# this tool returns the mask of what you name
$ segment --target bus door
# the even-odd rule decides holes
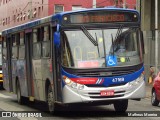
[[[34,95],[34,86],[32,72],[32,63],[31,59],[32,55],[32,43],[31,45],[32,39],[32,29],[28,29],[30,30],[26,30],[25,33],[25,42],[26,52],[25,50],[26,58],[26,75],[27,79],[28,93],[29,98],[32,98]]]
[[[12,57],[11,59],[12,55],[12,51],[11,47],[12,45],[11,36],[9,35],[7,36],[6,45],[7,46],[6,53],[7,51],[6,55],[7,53],[6,60],[6,72],[5,70],[6,74],[4,75],[6,75],[5,82],[6,87],[5,85],[5,87],[8,91],[13,92],[12,77],[12,70],[11,61]]]
[[[56,99],[57,101],[61,101],[62,99],[62,95],[61,88],[62,90],[61,81],[61,76],[60,69],[61,65],[60,60],[61,62],[60,58],[61,54],[60,56],[60,48],[55,45],[54,44],[54,43],[51,44],[55,46],[52,46],[53,50],[52,48],[52,59],[53,67],[52,65],[53,71],[53,78],[55,86],[53,87],[55,87],[54,91],[55,89]],[[57,28],[55,27],[52,28],[53,33],[57,31]],[[54,40],[51,41],[54,42]]]
[[[12,75],[12,65],[11,61],[12,57],[12,51],[11,46],[12,48],[12,42],[10,34],[8,37],[7,35],[7,60],[8,72],[9,86],[9,91],[12,92],[13,92],[13,88]]]

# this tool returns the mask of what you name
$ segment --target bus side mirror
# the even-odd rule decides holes
[[[54,44],[57,46],[61,45],[60,44],[60,33],[59,32],[55,32],[54,35]]]

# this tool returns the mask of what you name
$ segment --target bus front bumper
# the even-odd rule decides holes
[[[134,81],[133,81],[121,86],[111,87],[98,87],[100,88],[94,87],[87,87],[85,86],[83,90],[80,90],[72,88],[66,85],[64,86],[63,91],[63,103],[81,103],[92,102],[111,101],[119,100],[124,99],[137,99],[144,98],[146,94],[145,91],[145,81],[143,80],[142,79],[140,83],[136,83],[135,81],[141,78],[138,78]],[[110,96],[101,96],[101,91],[114,91],[114,95]]]

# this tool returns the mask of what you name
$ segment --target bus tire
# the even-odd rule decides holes
[[[155,90],[152,91],[151,102],[153,106],[158,106],[159,102],[157,99],[157,96]]]
[[[128,100],[119,100],[121,101],[117,101],[114,103],[114,107],[115,111],[120,112],[126,112],[128,105]]]
[[[23,98],[21,95],[20,85],[18,81],[17,84],[16,88],[17,86],[17,92],[16,90],[17,96],[17,100],[19,104],[23,104],[24,103]]]
[[[54,114],[55,110],[55,101],[53,89],[52,90],[51,84],[49,84],[47,92],[47,99],[48,111],[52,114]]]

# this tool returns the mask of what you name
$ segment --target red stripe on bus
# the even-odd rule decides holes
[[[82,84],[96,84],[96,83],[98,79],[99,78],[70,78],[71,80],[77,83]]]

